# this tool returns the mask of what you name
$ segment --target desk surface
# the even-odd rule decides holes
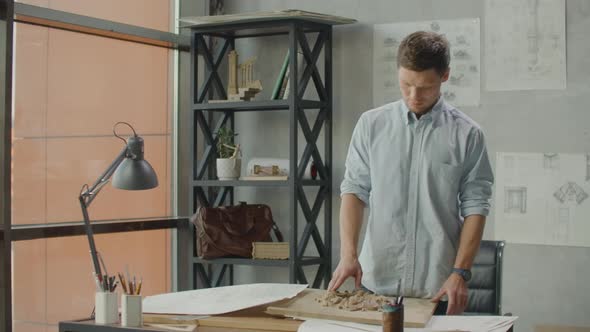
[[[149,326],[137,327],[138,328],[127,327],[123,327],[119,324],[103,325],[95,324],[93,320],[89,320],[87,321],[64,321],[59,323],[59,332],[144,332],[148,331],[169,332],[174,330],[167,328],[161,328]],[[248,328],[246,323],[245,327],[240,328],[236,327],[206,326],[195,326],[194,332],[260,332],[261,328]],[[273,332],[296,331],[301,322],[294,321],[293,327],[287,330],[283,328],[277,330],[266,327],[264,331],[267,332]],[[223,325],[223,321],[216,321],[215,324]],[[175,325],[171,325],[173,328]]]
[[[94,320],[85,320],[81,321],[65,321],[59,322],[59,332],[134,332],[157,331],[169,331],[171,330],[151,328],[147,326],[135,328],[129,327],[123,327],[119,324],[111,324],[105,325],[95,324]]]
[[[266,305],[217,316],[212,316],[204,318],[198,318],[183,320],[178,319],[179,316],[165,315],[158,315],[144,314],[144,324],[170,324],[177,325],[188,324],[197,326],[195,332],[296,332],[302,321],[286,318],[275,317],[262,312],[266,309]],[[59,327],[59,332],[120,332],[173,331],[169,329],[146,326],[139,328],[123,327],[118,324],[106,325],[96,325],[93,320],[83,320],[81,321],[68,321],[60,322]]]

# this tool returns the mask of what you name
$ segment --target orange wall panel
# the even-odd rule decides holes
[[[14,75],[14,135],[17,137],[40,137],[45,136],[46,130],[47,82],[47,55],[48,29],[30,25],[17,23],[15,29],[15,36],[16,40],[14,54],[15,54]]]
[[[49,0],[16,0],[15,2],[25,3],[26,4],[38,6],[45,7],[49,7]]]
[[[12,163],[15,167],[12,167],[12,224],[38,224],[46,222],[46,146],[45,139],[15,139],[13,142]]]
[[[74,319],[88,316],[92,310],[94,302],[95,285],[92,278],[93,266],[86,237],[81,236],[61,239],[47,239],[47,302],[51,304],[47,308],[47,323],[54,324],[61,320]],[[97,251],[101,254],[110,274],[124,272],[127,265],[130,274],[143,277],[142,292],[144,296],[170,291],[167,282],[167,276],[170,271],[165,269],[169,256],[166,249],[168,240],[169,231],[153,231],[107,234],[95,236]]]
[[[171,6],[170,1],[162,0],[61,0],[16,0],[16,2],[39,6],[72,13],[87,16],[154,29],[164,31],[170,31],[170,26]]]
[[[57,332],[58,330],[57,329],[53,330],[49,330],[48,328],[49,327],[44,324],[37,323],[31,322],[22,322],[17,321],[13,322],[13,332]]]
[[[54,9],[118,22],[140,26],[163,31],[169,31],[169,19],[171,15],[170,9],[170,1],[162,0],[59,0],[50,0],[50,8]]]
[[[92,138],[86,137],[62,139],[49,139],[47,145],[48,163],[47,170],[47,222],[57,222],[81,220],[82,216],[77,198],[83,184],[92,185],[116,157],[123,147],[123,142],[113,136]],[[145,143],[145,158],[152,166],[159,178],[159,187],[150,190],[136,191],[119,190],[108,183],[92,203],[89,209],[90,219],[95,220],[165,216],[170,202],[168,192],[166,175],[169,163],[166,157],[166,137],[162,136],[144,137]]]
[[[118,121],[131,122],[138,132],[145,134],[166,134],[169,111],[168,88],[168,50],[162,48],[59,30],[50,30],[48,69],[47,136],[79,136],[108,135],[112,133],[113,124]]]
[[[32,240],[32,241],[13,242],[13,317],[16,321],[39,322],[45,322],[46,314],[46,290],[47,286],[46,279],[46,240]]]

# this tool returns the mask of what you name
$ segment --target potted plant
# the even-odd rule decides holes
[[[219,180],[234,180],[240,178],[241,163],[241,159],[239,158],[240,148],[239,144],[233,143],[233,138],[238,135],[230,129],[223,126],[217,133],[217,149],[218,157],[216,161],[217,177],[218,175]]]

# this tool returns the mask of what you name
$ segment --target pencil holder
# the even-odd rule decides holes
[[[131,327],[137,327],[142,326],[143,321],[142,318],[142,299],[141,295],[129,295],[123,294],[121,301],[121,320],[122,326]]]
[[[117,323],[118,319],[118,310],[117,293],[111,292],[97,292],[95,295],[95,322],[98,324],[112,324]]]
[[[404,324],[404,308],[403,304],[399,305],[387,305],[383,306],[383,313],[382,318],[383,328],[383,332],[402,332]]]

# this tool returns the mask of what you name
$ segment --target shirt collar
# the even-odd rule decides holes
[[[439,98],[430,111],[429,111],[420,118],[426,121],[431,121],[435,122],[438,118],[442,112],[443,107],[445,102],[441,95]],[[405,124],[407,125],[413,122],[418,120],[416,116],[413,112],[409,110],[404,100],[402,98],[402,108],[405,115],[404,120],[405,118]]]

